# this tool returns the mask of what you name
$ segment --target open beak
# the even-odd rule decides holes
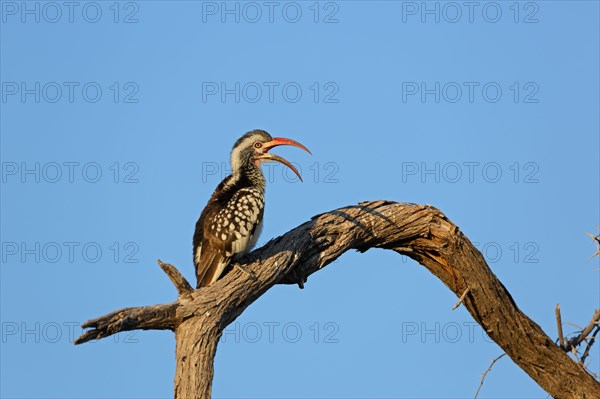
[[[287,138],[278,137],[274,137],[271,141],[264,143],[262,148],[263,148],[265,152],[268,152],[271,148],[282,145],[288,145],[297,147],[304,150],[305,151],[312,155],[312,154],[305,146],[298,142]]]
[[[262,147],[263,153],[258,156],[257,159],[267,161],[276,161],[282,163],[288,167],[299,177],[300,181],[303,181],[301,176],[297,170],[290,162],[283,158],[279,156],[272,154],[267,153],[271,148],[282,145],[287,145],[294,146],[300,148],[312,155],[312,154],[305,146],[300,143],[290,139],[278,137],[271,140],[271,141],[264,143]]]

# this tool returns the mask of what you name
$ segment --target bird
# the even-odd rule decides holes
[[[193,257],[196,273],[197,283],[196,288],[206,287],[218,280],[228,266],[248,253],[255,245],[261,232],[265,200],[265,180],[261,168],[262,163],[268,161],[280,162],[291,169],[302,182],[301,174],[288,160],[267,152],[274,147],[284,145],[294,146],[312,154],[305,146],[296,141],[281,137],[273,137],[264,130],[254,130],[245,134],[235,142],[230,157],[232,173],[224,179],[216,188],[196,223],[193,239]]]

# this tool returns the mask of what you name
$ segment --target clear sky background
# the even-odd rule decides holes
[[[301,185],[280,164],[263,168],[268,180],[265,225],[259,244],[288,231],[316,214],[360,201],[382,199],[432,204],[444,212],[485,254],[490,266],[525,312],[553,338],[557,336],[553,309],[560,302],[564,321],[584,325],[599,306],[599,258],[589,259],[596,249],[585,232],[597,232],[599,219],[599,9],[597,1],[475,2],[471,5],[441,2],[231,2],[161,1],[48,3],[1,1],[1,11],[1,301],[1,396],[9,398],[164,398],[172,396],[175,342],[171,331],[137,331],[78,346],[71,344],[82,322],[123,307],[175,301],[177,292],[156,264],[157,257],[177,265],[190,280],[193,275],[191,243],[195,222],[212,191],[227,173],[230,148],[242,133],[258,128],[303,142],[315,155],[287,147],[274,151],[295,162],[306,180]],[[451,310],[457,298],[427,270],[411,260],[379,249],[362,254],[349,253],[309,279],[303,291],[294,286],[276,286],[247,309],[226,331],[215,360],[214,397],[219,398],[454,398],[473,397],[485,369],[502,351],[486,337],[464,309]],[[502,358],[487,377],[480,398],[546,398],[546,394],[508,358]],[[599,344],[592,351],[590,369],[600,370]]]

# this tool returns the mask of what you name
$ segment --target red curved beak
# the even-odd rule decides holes
[[[268,152],[271,148],[282,145],[288,145],[297,147],[304,150],[305,151],[312,155],[312,154],[305,146],[298,142],[297,141],[286,138],[278,137],[274,137],[271,141],[264,143],[262,148],[263,148],[265,152]]]
[[[267,153],[271,148],[282,145],[288,145],[297,147],[307,152],[312,155],[312,154],[305,146],[298,142],[287,138],[277,137],[270,141],[263,144],[262,149],[262,153],[256,159],[267,161],[271,160],[279,162],[285,165],[291,169],[298,177],[302,181],[302,177],[295,167],[288,161],[280,156]]]

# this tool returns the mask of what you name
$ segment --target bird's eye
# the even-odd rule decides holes
[[[256,142],[255,144],[254,142],[254,147],[257,148],[257,149],[262,147],[262,143],[260,142]]]

